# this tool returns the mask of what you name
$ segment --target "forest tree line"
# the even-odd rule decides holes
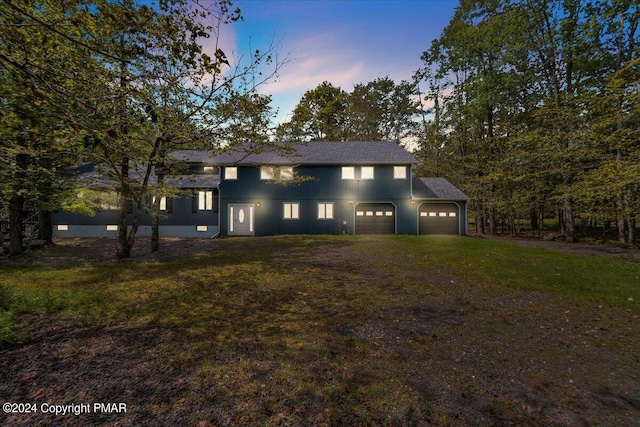
[[[22,252],[23,222],[29,209],[39,210],[45,239],[50,240],[50,212],[58,208],[91,212],[91,203],[77,198],[74,177],[65,172],[87,160],[100,165],[119,191],[120,221],[117,255],[128,258],[135,239],[137,217],[128,225],[126,211],[131,201],[143,212],[149,196],[170,196],[173,190],[162,183],[171,165],[167,154],[182,147],[219,150],[239,142],[253,141],[258,149],[277,148],[279,141],[355,141],[392,140],[415,149],[420,176],[445,176],[472,197],[468,212],[482,232],[496,233],[501,222],[514,229],[517,219],[526,219],[534,231],[553,216],[569,242],[577,239],[577,222],[611,223],[621,242],[634,243],[640,202],[640,67],[638,52],[639,7],[631,0],[462,0],[442,34],[422,54],[423,65],[410,79],[397,83],[386,76],[354,86],[350,93],[326,81],[305,93],[287,121],[275,126],[271,97],[257,92],[286,62],[272,45],[244,56],[220,49],[221,29],[243,18],[230,1],[159,0],[146,6],[133,0],[0,0],[0,199],[9,224],[11,253]],[[155,197],[152,247],[158,248],[157,224],[160,197]]]
[[[446,28],[422,55],[423,67],[415,72],[414,79],[396,84],[387,78],[359,85],[349,94],[325,82],[304,95],[289,121],[280,126],[279,134],[295,139],[366,140],[381,138],[417,145],[418,173],[424,176],[445,176],[470,195],[470,218],[482,232],[497,233],[499,224],[506,224],[515,233],[517,220],[526,220],[532,230],[540,230],[545,219],[554,218],[569,242],[577,241],[577,223],[610,225],[622,243],[634,243],[640,204],[640,74],[638,25],[640,14],[637,2],[629,0],[462,0]]]

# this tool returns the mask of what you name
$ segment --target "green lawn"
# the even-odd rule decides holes
[[[132,409],[125,414],[63,419],[72,424],[147,423],[162,419],[171,424],[192,425],[207,421],[214,425],[499,425],[513,423],[520,425],[627,424],[640,418],[640,340],[637,335],[640,294],[640,263],[617,257],[583,256],[481,239],[437,236],[431,237],[286,236],[250,239],[219,239],[206,254],[167,263],[116,263],[57,265],[6,263],[0,265],[0,339],[6,347],[0,354],[12,368],[0,376],[0,400],[47,398],[50,402],[125,401]],[[44,371],[31,382],[20,382],[25,370]],[[43,353],[42,362],[25,362],[23,352]],[[93,363],[109,380],[96,380],[88,373]],[[68,363],[66,354],[73,354],[77,363]],[[10,425],[26,418],[4,419]],[[83,374],[86,381],[72,381]]]

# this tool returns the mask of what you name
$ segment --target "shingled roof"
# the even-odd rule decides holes
[[[176,160],[188,162],[193,163],[198,163],[210,165],[213,164],[213,160],[215,157],[211,151],[193,150],[176,150],[171,152],[171,156]]]
[[[212,164],[221,165],[290,165],[294,164],[307,165],[363,165],[386,164],[417,164],[416,159],[408,152],[396,143],[383,141],[367,142],[323,142],[313,141],[303,144],[282,145],[282,150],[253,153],[245,146],[232,149],[214,158]]]
[[[469,197],[456,187],[444,178],[413,178],[413,197],[416,199],[441,199],[465,201],[470,199]]]

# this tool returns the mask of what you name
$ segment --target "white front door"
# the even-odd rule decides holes
[[[255,208],[254,204],[229,204],[229,230],[228,234],[238,236],[242,235],[247,236],[254,235],[254,218]]]

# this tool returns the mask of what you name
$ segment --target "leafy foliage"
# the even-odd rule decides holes
[[[636,167],[637,147],[638,25],[640,14],[636,3],[624,1],[614,3],[596,0],[546,1],[531,0],[523,2],[501,1],[461,1],[453,18],[442,34],[423,55],[424,67],[416,73],[416,78],[428,87],[424,98],[434,104],[426,113],[420,150],[427,173],[442,174],[454,169],[452,180],[474,198],[476,223],[490,225],[490,232],[495,233],[499,218],[505,219],[515,228],[515,218],[529,217],[534,229],[551,214],[561,212],[561,227],[570,242],[576,239],[576,219],[617,220],[621,242],[633,242],[636,223],[639,175]]]

